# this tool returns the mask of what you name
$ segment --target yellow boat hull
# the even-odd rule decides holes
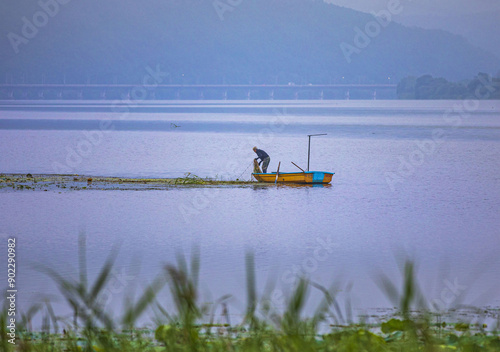
[[[277,182],[284,183],[307,184],[327,184],[331,182],[334,173],[314,171],[309,172],[280,173],[279,173]],[[274,183],[276,180],[276,173],[252,173],[253,177],[259,182]]]

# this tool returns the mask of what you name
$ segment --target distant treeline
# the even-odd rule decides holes
[[[480,73],[471,80],[456,82],[451,82],[443,78],[435,78],[430,75],[424,75],[418,78],[410,76],[401,80],[397,87],[397,95],[399,99],[415,99],[419,100],[434,99],[466,99],[470,98],[481,99],[500,99],[500,73],[495,78],[485,73]]]

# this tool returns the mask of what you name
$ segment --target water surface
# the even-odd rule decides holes
[[[376,286],[378,272],[385,272],[394,279],[399,277],[398,264],[406,254],[418,260],[419,278],[427,296],[445,308],[464,297],[464,302],[478,306],[499,306],[500,190],[500,115],[487,109],[471,113],[458,124],[444,118],[445,105],[428,107],[426,112],[374,111],[364,106],[365,113],[324,115],[315,113],[294,115],[282,109],[270,114],[178,113],[153,114],[133,113],[124,118],[112,113],[30,112],[0,112],[0,165],[3,173],[50,173],[61,171],[78,174],[133,177],[176,177],[188,172],[204,177],[249,179],[254,144],[271,154],[270,170],[275,170],[280,160],[282,172],[296,170],[291,161],[303,167],[307,164],[307,133],[329,133],[312,141],[311,169],[335,172],[331,187],[236,187],[177,189],[162,191],[90,191],[44,192],[0,190],[1,251],[5,251],[6,236],[18,237],[20,298],[24,306],[56,291],[54,284],[34,269],[37,262],[49,265],[65,275],[77,277],[77,235],[83,231],[87,235],[90,271],[94,276],[115,243],[121,243],[116,275],[125,281],[110,295],[119,298],[130,286],[140,290],[179,250],[188,253],[195,244],[200,248],[202,264],[201,280],[204,299],[209,300],[227,293],[233,294],[231,313],[236,315],[244,311],[245,293],[244,253],[250,249],[255,252],[260,292],[268,278],[274,278],[277,292],[286,292],[293,282],[292,273],[304,273],[326,286],[335,281],[341,282],[340,301],[351,296],[356,309],[394,306]],[[460,291],[450,302],[442,302],[450,283],[459,283]],[[99,126],[100,121],[109,121],[111,128]]]

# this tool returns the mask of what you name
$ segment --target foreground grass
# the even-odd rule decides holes
[[[51,268],[41,267],[41,271],[50,277],[59,288],[61,294],[73,312],[73,322],[55,316],[50,300],[33,306],[17,319],[15,342],[7,329],[9,319],[6,306],[0,316],[0,351],[249,351],[471,351],[500,351],[500,339],[498,333],[481,324],[472,325],[466,322],[442,323],[439,315],[428,310],[416,283],[413,264],[408,261],[405,265],[402,281],[404,285],[399,291],[394,283],[384,277],[379,284],[389,298],[399,304],[398,312],[375,326],[362,323],[341,324],[345,321],[335,296],[336,288],[329,289],[300,277],[295,288],[289,295],[284,309],[276,309],[266,293],[258,298],[252,254],[246,256],[247,288],[247,307],[242,321],[231,325],[226,304],[229,294],[208,305],[199,302],[198,290],[199,256],[194,254],[189,265],[183,257],[179,256],[176,265],[167,265],[136,301],[128,301],[119,319],[113,318],[103,302],[103,293],[110,280],[110,275],[117,252],[112,252],[94,282],[90,284],[87,277],[85,241],[83,236],[80,240],[80,271],[78,279],[65,279]],[[324,295],[313,316],[306,317],[302,314],[309,291],[319,289]],[[154,330],[136,328],[138,319],[147,311],[153,311],[156,317]],[[175,309],[166,309],[157,301],[157,294],[168,285]],[[214,324],[214,311],[219,307],[228,324]],[[36,316],[42,320],[42,330],[34,332],[29,329],[30,323]]]
[[[209,334],[200,329],[187,330],[181,327],[161,326],[153,338],[150,333],[144,333],[139,330],[135,330],[130,332],[114,333],[104,330],[98,331],[83,331],[80,337],[70,334],[63,335],[47,334],[25,334],[20,338],[16,340],[16,345],[2,342],[2,351],[143,351],[500,351],[500,341],[497,336],[480,334],[458,334],[450,333],[439,339],[435,333],[419,331],[425,335],[415,335],[419,330],[394,333],[393,336],[385,337],[373,333],[365,329],[352,327],[322,335],[291,335],[272,329],[267,329],[263,327],[246,332],[237,332],[227,333],[228,329],[223,332]]]

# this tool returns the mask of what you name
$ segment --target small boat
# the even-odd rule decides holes
[[[277,182],[284,183],[307,184],[327,184],[331,182],[334,173],[318,171],[307,171],[303,172],[293,172],[279,173],[277,178],[276,176],[276,172],[270,173],[252,173],[256,180],[260,182],[273,183]]]
[[[275,183],[279,182],[282,183],[305,184],[327,184],[331,182],[334,173],[319,171],[309,171],[311,142],[311,137],[316,136],[322,136],[327,134],[313,134],[308,136],[309,139],[308,144],[308,155],[307,172],[292,161],[291,163],[303,172],[287,172],[283,173],[279,171],[281,163],[280,161],[278,165],[277,172],[269,173],[252,173],[252,175],[258,182]]]

